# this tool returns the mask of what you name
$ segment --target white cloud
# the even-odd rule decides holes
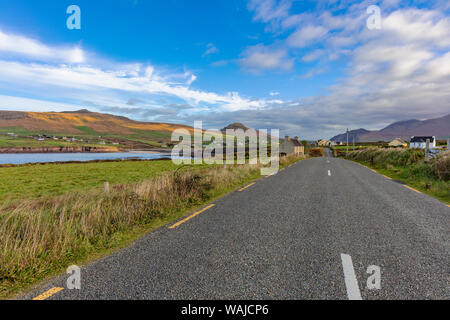
[[[172,96],[194,104],[205,103],[231,109],[259,107],[257,102],[242,98],[236,92],[220,95],[215,93],[189,89],[186,85],[169,81],[156,77],[147,69],[141,74],[140,66],[136,66],[137,69],[112,71],[86,66],[71,66],[67,65],[51,66],[33,63],[25,63],[5,61],[0,61],[0,78],[5,82],[19,85],[27,81],[30,89],[34,87],[36,92],[45,86],[47,93],[51,88],[56,96],[60,92],[67,93],[81,91],[88,93],[95,92],[99,90],[108,91],[162,95]],[[194,75],[190,75],[187,81],[187,86],[196,79]],[[57,88],[67,89],[62,92]]]
[[[0,56],[0,88],[14,88],[27,95],[37,97],[34,101],[46,101],[48,96],[61,101],[89,101],[94,105],[102,105],[125,106],[131,95],[140,95],[147,99],[160,96],[165,96],[173,100],[186,102],[192,106],[192,111],[216,109],[225,110],[253,109],[259,108],[264,104],[260,101],[247,99],[234,92],[223,94],[190,89],[190,86],[198,77],[188,71],[182,74],[163,74],[151,65],[144,65],[139,63],[119,64],[104,60],[101,66],[98,61],[81,59],[81,56],[92,56],[76,49],[62,49],[46,45],[25,37],[0,33],[0,53],[14,53],[13,59]],[[23,101],[23,108],[27,108],[29,100],[17,100],[13,107],[20,109],[19,104]],[[59,107],[66,106],[62,103],[53,105]],[[38,99],[43,93],[47,96]],[[31,104],[36,107],[38,102]]]
[[[331,37],[328,39],[328,43],[333,47],[349,47],[357,43],[357,41],[355,38],[348,36],[350,37],[340,36],[334,36],[336,37]]]
[[[308,53],[309,54],[304,55],[301,60],[304,62],[312,62],[317,60],[324,55],[324,50],[322,50],[318,49]]]
[[[292,1],[290,0],[250,0],[248,6],[249,10],[254,11],[255,13],[254,19],[258,21],[259,20],[266,23],[274,20],[278,20],[284,18],[288,16],[290,7],[291,7]]]
[[[194,82],[197,80],[197,76],[196,76],[192,74],[191,74],[186,82],[187,85],[189,86]]]
[[[379,129],[393,122],[412,118],[425,119],[450,114],[450,29],[448,13],[443,12],[448,3],[443,2],[433,5],[433,9],[404,8],[394,9],[399,3],[395,1],[385,1],[381,4],[383,21],[381,30],[372,31],[365,28],[365,9],[370,2],[364,2],[350,6],[344,14],[319,13],[314,16],[304,14],[297,16],[287,16],[279,23],[287,29],[299,27],[288,39],[288,44],[303,48],[315,43],[326,48],[308,52],[302,58],[302,62],[313,62],[324,56],[332,59],[344,55],[348,58],[347,68],[340,81],[328,88],[327,93],[301,100],[272,102],[250,114],[243,111],[213,114],[209,115],[207,120],[211,123],[226,122],[238,118],[244,123],[258,127],[280,128],[289,134],[308,138],[329,137],[344,131],[346,127],[373,129]],[[324,71],[315,67],[300,77],[307,78]]]
[[[393,42],[401,41],[404,42],[414,42],[415,44],[428,45],[432,45],[443,48],[450,45],[450,39],[449,35],[450,27],[450,18],[443,16],[439,11],[429,11],[413,9],[394,12],[383,20],[383,28],[384,32],[388,33]]]
[[[220,52],[219,51],[215,45],[211,43],[207,45],[207,50],[203,53],[202,57],[203,57],[216,53]]]
[[[69,47],[51,47],[43,44],[36,40],[17,35],[4,33],[0,28],[0,55],[4,56],[4,55],[9,54],[15,57],[21,56],[22,57],[34,59],[40,61],[45,61],[69,63],[81,63],[85,61],[85,54],[83,50],[77,46]]]
[[[268,47],[267,47],[260,44],[255,46],[249,47],[242,52],[242,57],[239,61],[242,67],[253,72],[258,72],[268,70],[274,70],[278,71],[281,70],[287,71],[292,69],[294,63],[293,59],[289,57],[286,50]]]
[[[327,35],[328,31],[325,27],[319,26],[308,25],[308,26],[302,28],[298,30],[291,34],[287,40],[287,44],[293,47],[302,48],[307,46],[313,43],[318,42]]]
[[[300,79],[309,79],[317,75],[319,75],[325,73],[329,69],[325,67],[320,67],[318,68],[312,69],[310,70],[306,73],[298,77]]]

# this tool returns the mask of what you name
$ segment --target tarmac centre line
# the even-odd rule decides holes
[[[351,256],[347,254],[341,254],[341,258],[343,267],[345,284],[346,286],[348,299],[351,300],[362,300],[361,294],[360,291],[355,273],[353,265]]]

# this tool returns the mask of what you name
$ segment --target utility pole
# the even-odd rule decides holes
[[[425,158],[425,162],[429,162],[429,153],[430,143],[430,139],[426,139],[426,143]]]
[[[346,156],[348,156],[349,148],[348,149],[349,143],[349,130],[347,127],[347,133],[346,131],[347,135],[346,152]]]

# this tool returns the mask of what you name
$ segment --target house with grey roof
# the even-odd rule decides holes
[[[305,154],[304,146],[303,145],[298,139],[298,137],[294,138],[293,139],[288,136],[286,136],[284,140],[280,141],[279,150],[280,156],[286,156],[293,155],[300,156]]]

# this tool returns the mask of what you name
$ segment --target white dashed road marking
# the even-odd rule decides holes
[[[328,176],[331,176],[331,170],[328,170]]]
[[[346,254],[341,254],[342,263],[343,267],[345,283],[349,300],[362,300],[361,294],[360,291],[355,273],[353,265],[351,256]]]

